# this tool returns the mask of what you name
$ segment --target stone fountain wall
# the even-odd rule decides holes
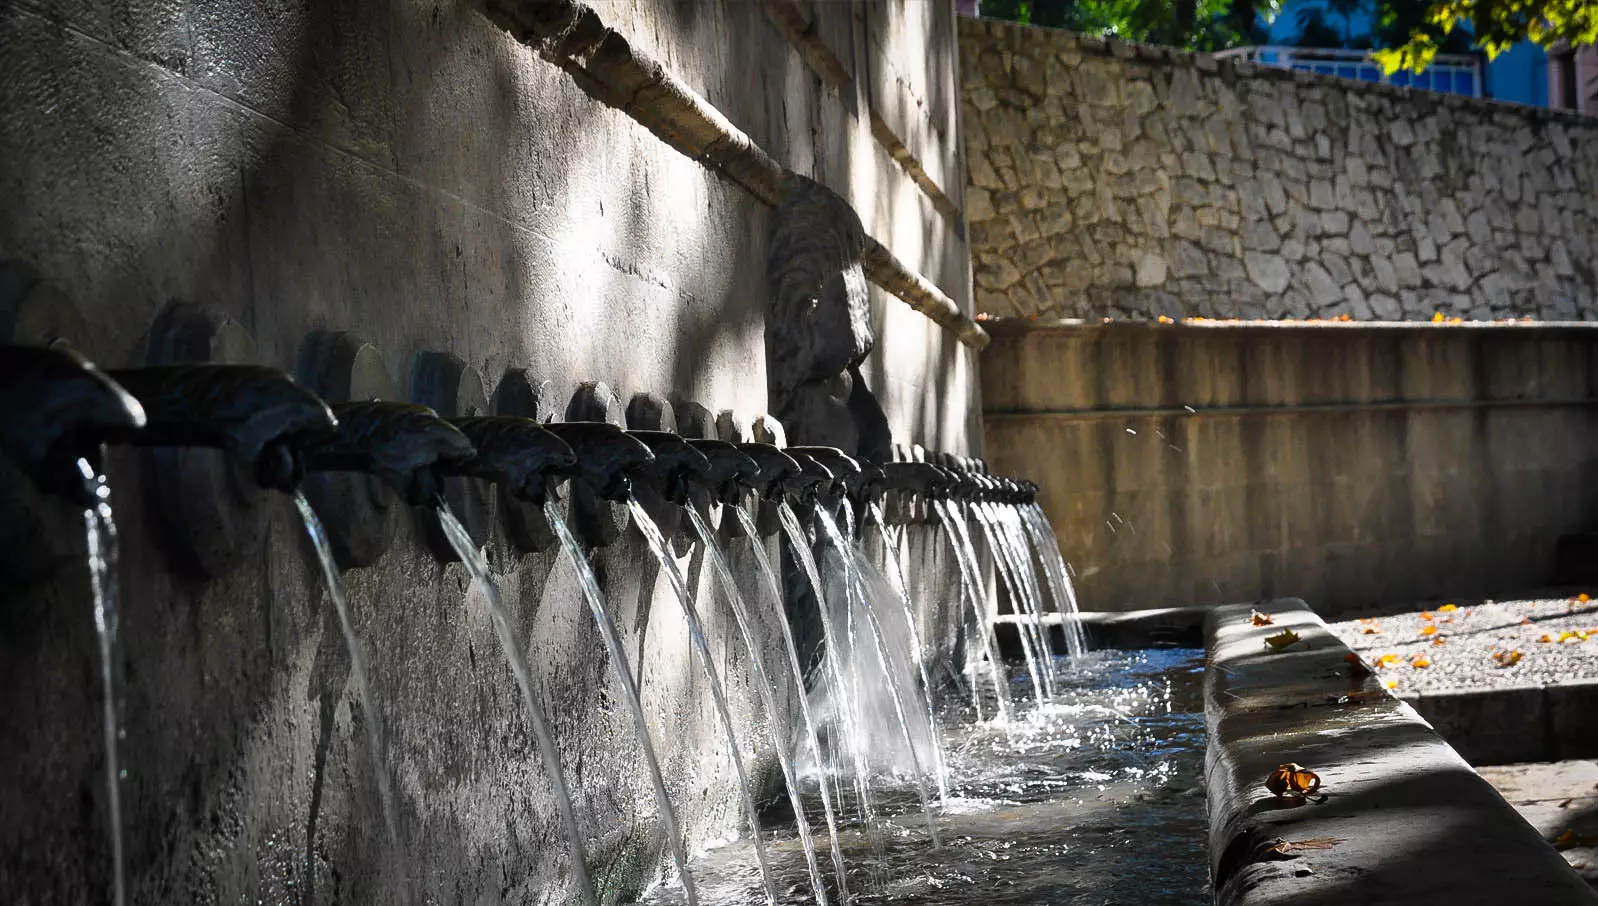
[[[1473,319],[1598,320],[1598,124],[1591,117],[1261,67],[1175,51],[993,21],[960,19],[963,113],[969,156],[968,210],[978,309],[997,316],[1089,319],[1349,317],[1358,320],[1426,320],[1436,314]]]
[[[44,0],[0,12],[0,193],[0,338],[33,343],[64,335],[105,367],[145,363],[158,314],[178,300],[230,321],[208,340],[209,354],[304,371],[314,338],[347,331],[376,349],[366,368],[407,398],[424,389],[417,364],[451,355],[486,400],[499,400],[520,371],[558,414],[583,382],[606,381],[612,413],[650,391],[736,426],[767,409],[768,205],[670,145],[464,2],[84,6]],[[404,848],[386,851],[342,641],[288,501],[269,497],[203,528],[173,514],[213,492],[194,481],[164,490],[151,456],[116,449],[107,464],[122,532],[123,625],[128,673],[125,808],[134,902],[396,902],[406,886],[435,902],[558,902],[569,891],[563,840],[511,676],[462,568],[436,561],[409,513],[392,519],[392,542],[373,566],[348,571],[351,602],[389,738]],[[953,11],[950,3],[773,3],[602,3],[599,14],[784,167],[828,188],[856,211],[867,235],[970,315]],[[9,558],[0,616],[0,696],[7,726],[0,759],[0,890],[38,904],[103,900],[107,879],[93,630],[73,514],[37,501],[6,529],[29,556]],[[664,844],[608,661],[566,563],[553,553],[516,555],[496,529],[490,554],[544,690],[599,880],[618,897],[651,878]],[[635,534],[590,554],[636,658],[653,729],[692,845],[728,835],[740,821],[724,747],[674,603]],[[897,442],[970,453],[980,443],[973,350],[947,329],[868,282],[857,300],[877,342],[851,361]],[[740,739],[769,776],[770,748],[742,646],[723,607],[706,606],[707,625],[740,720]],[[950,649],[958,629],[942,604],[956,575],[946,547],[912,526],[910,572],[935,642]],[[684,563],[702,590],[712,579],[696,554]],[[737,554],[733,568],[752,584],[751,558]],[[765,655],[776,658],[775,625],[765,625]]]

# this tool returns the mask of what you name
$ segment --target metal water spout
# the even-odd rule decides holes
[[[859,462],[835,447],[821,446],[794,446],[786,449],[790,455],[797,453],[806,455],[820,464],[835,477],[832,490],[841,493],[846,493],[860,485],[863,480],[864,473]]]
[[[245,465],[258,486],[287,492],[295,489],[304,472],[297,450],[333,432],[338,421],[326,403],[282,371],[267,366],[199,363],[110,370],[105,373],[136,398],[147,416],[144,428],[126,437],[129,442],[141,446],[196,446],[222,449]]]
[[[476,447],[476,456],[444,466],[443,473],[483,479],[500,483],[515,498],[540,506],[554,495],[554,486],[563,480],[578,475],[577,456],[570,445],[532,419],[512,416],[476,416],[453,419],[451,423]]]
[[[797,502],[805,504],[813,504],[821,494],[832,490],[837,481],[836,476],[818,460],[802,450],[795,448],[787,448],[784,452],[799,466],[800,474],[788,482],[789,490]]]
[[[802,476],[801,466],[794,458],[775,446],[756,442],[746,442],[735,446],[755,463],[757,471],[750,484],[765,500],[778,501],[787,490],[789,484]]]
[[[0,450],[17,463],[41,490],[69,497],[77,504],[87,506],[96,498],[93,477],[85,477],[77,464],[80,457],[98,467],[99,446],[106,441],[124,439],[145,426],[146,417],[141,405],[133,396],[79,354],[64,347],[0,346]]]
[[[630,495],[632,480],[654,460],[655,455],[647,445],[618,426],[605,422],[556,422],[543,426],[570,447],[576,457],[577,477],[594,490],[603,499],[615,502],[625,502]]]
[[[925,462],[890,462],[879,466],[883,473],[882,484],[885,489],[911,494],[930,500],[942,495],[957,480],[938,467]]]
[[[735,504],[744,492],[755,488],[761,473],[760,464],[737,445],[729,442],[709,439],[692,439],[687,442],[705,457],[711,468],[702,478],[713,499],[726,504]]]
[[[441,490],[438,471],[469,460],[477,453],[469,438],[426,406],[389,401],[365,401],[340,404],[332,408],[338,419],[338,430],[304,450],[304,463],[308,471],[354,471],[375,475],[396,489],[412,505],[427,505],[436,500]]]
[[[677,505],[687,504],[692,486],[707,486],[712,470],[710,461],[686,439],[672,432],[635,430],[626,433],[648,447],[653,456],[652,463],[639,472],[657,483],[665,499]]]

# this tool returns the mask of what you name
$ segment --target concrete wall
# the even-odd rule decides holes
[[[1096,318],[1331,318],[1346,314],[1357,320],[1425,320],[1437,313],[1474,319],[1598,320],[1598,206],[1598,123],[1588,117],[1292,72],[994,21],[961,19],[963,101],[969,160],[968,206],[978,309],[993,315]]]
[[[1305,326],[1301,327],[1112,325],[1019,327],[1000,325],[984,360],[983,400],[988,459],[996,471],[1033,476],[1076,576],[1084,610],[1113,610],[1297,596],[1327,615],[1356,606],[1411,602],[1433,596],[1490,596],[1549,583],[1558,536],[1598,526],[1598,329],[1522,326]]]
[[[452,352],[480,372],[490,394],[508,368],[526,368],[549,385],[558,409],[581,380],[606,380],[623,399],[648,390],[749,417],[765,409],[763,322],[768,209],[590,95],[464,2],[85,4],[43,1],[0,7],[0,259],[33,276],[6,285],[0,339],[35,343],[63,333],[105,367],[141,364],[151,320],[169,300],[183,299],[236,319],[254,336],[261,361],[291,370],[313,330],[352,330],[378,346],[398,387],[408,387],[418,352]],[[569,892],[565,847],[509,673],[461,567],[436,563],[407,522],[381,563],[348,575],[357,631],[365,641],[400,800],[403,852],[386,852],[339,637],[287,501],[267,501],[262,553],[218,580],[192,580],[171,569],[159,516],[174,501],[150,499],[143,455],[116,449],[107,462],[123,533],[128,860],[135,902],[397,902],[407,887],[429,902],[560,902]],[[781,163],[840,192],[890,251],[968,309],[971,277],[958,217],[941,213],[871,121],[881,119],[934,180],[961,172],[950,3],[793,4],[858,78],[847,94],[823,82],[759,4],[602,3],[599,15],[705,97]],[[99,901],[108,886],[92,634],[80,542],[66,534],[61,568],[28,583],[8,574],[0,624],[0,694],[7,717],[0,757],[0,890],[34,903]],[[493,556],[552,714],[598,874],[617,897],[647,881],[662,853],[655,811],[605,654],[566,564],[551,554],[517,557],[496,540]],[[654,730],[692,844],[725,836],[739,824],[725,750],[668,589],[634,537],[591,555],[635,653]],[[918,313],[873,287],[871,317],[881,339],[864,370],[900,441],[960,451],[976,445],[974,354]],[[743,745],[771,764],[745,657],[720,607],[706,614],[738,714]],[[73,515],[46,506],[35,518],[70,529]],[[951,575],[932,550],[915,570]],[[689,566],[703,587],[712,581],[696,554]]]

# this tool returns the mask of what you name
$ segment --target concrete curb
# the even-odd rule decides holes
[[[1375,677],[1353,678],[1344,657],[1351,653],[1301,600],[1281,599],[1260,604],[1216,607],[1206,620],[1206,769],[1214,901],[1225,906],[1372,904],[1536,903],[1542,906],[1598,903],[1598,897],[1565,862],[1410,706],[1389,695]],[[1324,801],[1278,799],[1265,789],[1264,779],[1283,762],[1297,762],[1321,776]],[[1302,640],[1273,652],[1263,639],[1291,628]],[[1281,857],[1269,849],[1283,841],[1317,841],[1328,848],[1298,848]],[[1250,611],[1256,608],[1275,617],[1271,627],[1251,626]]]
[[[1598,682],[1572,682],[1562,684],[1422,692],[1403,698],[1469,763],[1479,766],[1598,757]]]

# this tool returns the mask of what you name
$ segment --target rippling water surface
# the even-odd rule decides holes
[[[1204,805],[1200,784],[1203,756],[1202,651],[1168,650],[1092,652],[1072,667],[1062,659],[1054,665],[1058,700],[1040,710],[1031,703],[1026,679],[1014,686],[1019,714],[1013,727],[977,722],[970,706],[946,700],[940,715],[951,775],[950,799],[935,811],[944,846],[932,851],[910,777],[875,779],[887,819],[880,860],[857,822],[843,835],[855,902],[957,906],[1198,906],[1209,902]],[[702,902],[729,905],[761,902],[762,884],[747,840],[713,849],[694,861]],[[814,902],[803,858],[787,815],[774,809],[765,815],[766,841],[788,905]],[[681,893],[664,887],[652,891],[646,903],[674,904]]]

